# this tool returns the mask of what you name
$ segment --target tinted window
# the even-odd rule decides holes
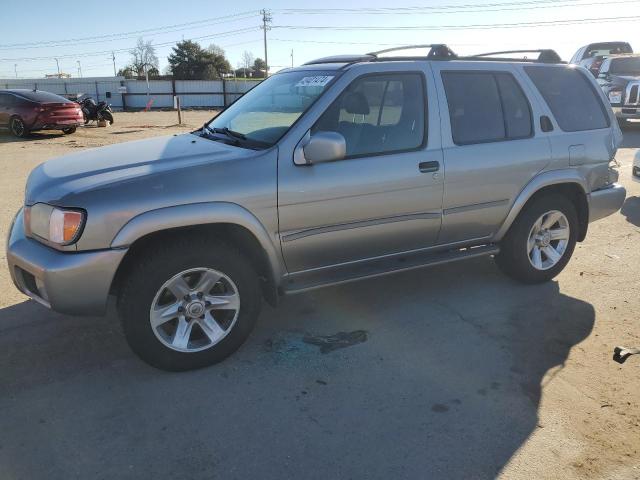
[[[17,94],[29,100],[41,103],[67,103],[71,101],[59,95],[57,95],[49,92],[41,91],[21,91]]]
[[[347,147],[347,156],[357,156],[415,149],[423,145],[425,129],[425,108],[424,89],[421,76],[417,74],[389,74],[363,77],[354,81],[325,112],[312,129],[312,135],[318,131],[334,131],[344,135]]]
[[[527,66],[525,70],[547,103],[562,130],[570,132],[605,128],[609,126],[609,121],[601,100],[598,96],[596,91],[587,78],[580,70],[572,68],[563,68],[547,66]]]
[[[620,58],[611,60],[610,69],[609,68],[610,73],[632,75],[636,76],[640,74],[640,57],[634,57],[630,58]]]
[[[522,90],[514,78],[509,74],[496,74],[495,77],[498,84],[500,94],[502,102],[503,110],[508,139],[526,138],[532,135],[532,117],[529,104]]]
[[[528,102],[521,89],[513,77],[506,73],[478,72],[444,72],[442,76],[449,108],[452,136],[455,143],[460,145],[509,140],[528,137],[532,135],[531,114]]]

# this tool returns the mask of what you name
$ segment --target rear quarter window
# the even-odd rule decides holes
[[[570,132],[592,130],[610,127],[609,119],[605,108],[596,90],[587,77],[578,69],[567,67],[537,66],[524,67],[525,71],[545,100],[552,112],[558,124],[563,131]]]

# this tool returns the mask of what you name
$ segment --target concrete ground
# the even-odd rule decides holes
[[[128,349],[116,318],[78,318],[54,314],[18,293],[10,282],[6,268],[0,268],[0,479],[222,478],[227,479],[378,479],[422,478],[435,479],[640,479],[640,384],[640,358],[631,358],[623,367],[610,359],[614,345],[639,345],[640,183],[631,183],[630,162],[640,143],[640,128],[625,133],[625,145],[619,152],[622,182],[629,190],[622,212],[592,225],[586,241],[578,246],[570,264],[556,281],[540,286],[520,286],[502,275],[488,258],[375,279],[286,298],[277,311],[265,305],[256,330],[238,352],[222,364],[198,371],[175,374],[156,370],[139,361]],[[76,149],[188,130],[211,116],[211,112],[185,112],[187,127],[176,126],[175,112],[116,114],[116,124],[108,129],[86,128],[69,137],[43,133],[24,141],[0,135],[0,236],[5,236],[12,216],[21,204],[25,180],[30,170],[40,162]],[[324,335],[357,330],[367,330],[368,341],[324,354],[317,347],[301,341],[305,334]],[[0,262],[6,261],[3,243]]]

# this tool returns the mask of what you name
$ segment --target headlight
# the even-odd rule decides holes
[[[68,245],[77,241],[82,231],[85,219],[85,213],[79,210],[58,208],[47,204],[39,203],[30,207],[26,207],[24,212],[25,232],[29,236],[33,235],[51,243],[59,245]]]
[[[622,103],[622,91],[618,90],[612,90],[608,92],[608,97],[611,104],[618,104]]]

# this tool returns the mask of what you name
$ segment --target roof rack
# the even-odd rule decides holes
[[[418,59],[423,60],[427,59],[432,60],[444,60],[457,58],[457,56],[447,45],[441,44],[425,44],[421,45],[411,45],[391,48],[374,52],[371,52],[364,55],[339,55],[320,58],[306,63],[303,65],[313,65],[327,63],[344,63],[349,64],[361,62],[388,61],[399,60]],[[416,48],[429,48],[430,50],[426,56],[389,56],[379,57],[382,54],[404,50],[418,49]]]
[[[409,45],[381,50],[362,55],[342,55],[325,57],[305,63],[305,65],[313,65],[325,63],[343,63],[347,66],[354,63],[363,62],[417,60],[448,60],[487,61],[521,62],[542,63],[564,63],[559,55],[552,49],[513,50],[484,53],[463,57],[459,56],[444,44],[422,44],[420,45]],[[388,56],[384,54],[406,50],[413,50],[420,48],[430,48],[426,56]],[[500,57],[507,54],[523,54],[515,57]],[[536,54],[531,58],[524,54]]]
[[[460,57],[461,59],[468,60],[504,61],[528,62],[537,63],[563,63],[560,57],[554,49],[529,49],[527,50],[513,50],[483,53],[465,57]],[[511,57],[499,57],[499,55],[514,54],[532,54],[530,53],[537,54],[535,58],[531,58],[526,55]]]
[[[375,60],[383,61],[388,60],[393,60],[397,58],[403,59],[410,58],[418,58],[432,60],[449,60],[459,58],[446,44],[422,44],[420,45],[410,45],[391,48],[369,53],[368,55],[375,57]],[[420,56],[417,57],[413,56],[408,57],[404,56],[396,57],[386,57],[380,58],[381,54],[405,50],[411,50],[419,48],[429,48],[429,51],[426,57]]]

